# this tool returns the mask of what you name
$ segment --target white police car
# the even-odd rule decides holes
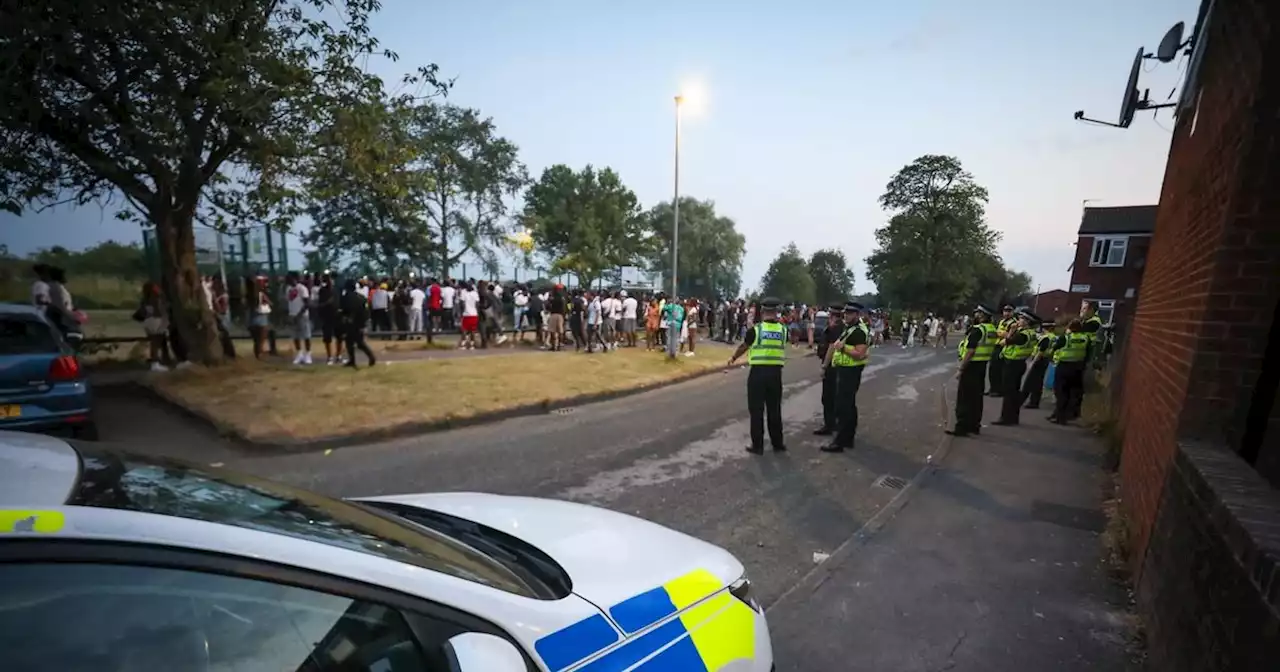
[[[644,520],[593,507],[559,501],[469,493],[426,494],[341,501],[245,476],[36,435],[0,432],[0,649],[10,672],[419,672],[710,670],[765,672],[773,668],[766,618],[751,598],[741,563],[722,549]]]

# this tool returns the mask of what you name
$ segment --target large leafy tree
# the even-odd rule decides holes
[[[472,254],[488,267],[496,266],[496,249],[511,246],[509,235],[513,230],[512,214],[514,199],[529,183],[528,171],[518,157],[518,148],[513,142],[498,135],[492,118],[483,117],[478,110],[429,101],[414,107],[409,117],[410,169],[421,172],[426,186],[422,193],[423,213],[434,231],[440,273],[445,274],[466,255]]]
[[[810,273],[809,265],[793,242],[787,246],[771,263],[761,280],[761,293],[766,296],[777,298],[785,302],[795,302],[813,304],[816,300],[816,285]]]
[[[964,310],[971,309],[973,304],[978,303],[993,305],[999,304],[1030,305],[1032,297],[1031,278],[1028,274],[1008,269],[998,256],[993,255],[978,260],[975,266],[975,282],[972,290],[960,308]]]
[[[814,282],[815,288],[815,301],[821,305],[827,305],[848,300],[854,289],[855,279],[853,271],[849,267],[844,252],[837,249],[823,249],[814,253],[808,260],[808,271]]]
[[[704,298],[734,297],[740,294],[742,260],[745,249],[745,237],[737,231],[734,221],[729,217],[717,215],[713,201],[681,196],[679,217],[678,294],[682,296],[698,296]],[[652,243],[648,251],[649,267],[669,279],[671,271],[671,251],[674,215],[671,202],[662,202],[644,213],[645,226],[652,234]]]
[[[866,259],[868,277],[875,283],[882,298],[897,305],[937,309],[948,308],[959,303],[975,289],[977,264],[994,254],[999,235],[985,224],[986,189],[979,185],[955,157],[927,154],[907,165],[891,178],[879,202],[891,215],[889,222],[876,232],[877,248]]]
[[[332,254],[354,254],[362,259],[375,260],[385,273],[393,273],[402,267],[427,265],[440,248],[425,215],[424,195],[432,186],[430,172],[411,169],[410,163],[415,157],[408,123],[413,109],[390,101],[374,101],[342,112],[325,131],[326,141],[320,148],[306,184],[307,211],[313,222],[302,241]]]
[[[202,217],[221,227],[253,221],[284,225],[294,213],[286,205],[310,152],[317,129],[328,125],[330,113],[379,95],[382,82],[362,69],[366,55],[380,52],[368,24],[378,0],[185,0],[177,3],[134,0],[46,0],[0,3],[0,189],[0,207],[15,212],[69,200],[81,204],[123,196],[133,213],[155,228],[163,288],[174,308],[174,327],[188,344],[192,358],[213,364],[221,359],[214,319],[202,296],[195,260],[194,223]],[[419,71],[424,83],[435,84],[433,67]]]
[[[562,163],[548,167],[526,193],[522,221],[538,250],[551,259],[553,272],[574,272],[582,284],[589,285],[607,271],[635,263],[645,250],[650,233],[641,219],[637,196],[621,182],[617,173],[607,167],[598,171],[589,165],[577,172]]]

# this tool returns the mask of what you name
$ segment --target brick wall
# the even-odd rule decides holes
[[[1034,312],[1044,320],[1055,320],[1069,313],[1073,315],[1077,314],[1079,309],[1079,301],[1077,300],[1074,311],[1068,308],[1068,293],[1063,290],[1053,290],[1037,295],[1034,299]]]
[[[1280,90],[1276,36],[1270,28],[1280,12],[1280,4],[1259,0],[1218,0],[1202,67],[1200,108],[1183,114],[1175,125],[1155,227],[1126,354],[1125,393],[1120,414],[1127,435],[1121,473],[1126,486],[1126,506],[1135,523],[1135,569],[1139,566],[1178,436],[1230,438],[1241,412],[1236,406],[1252,394],[1275,304],[1276,273],[1267,278],[1268,264],[1280,262],[1275,222],[1280,216],[1276,195],[1275,155],[1277,144],[1276,92]],[[1273,60],[1264,72],[1264,50]]]
[[[1275,610],[1280,603],[1280,574],[1262,551],[1268,546],[1280,549],[1280,531],[1249,517],[1248,511],[1260,509],[1280,510],[1280,495],[1241,461],[1213,446],[1187,443],[1180,447],[1163,494],[1137,594],[1148,636],[1148,669],[1164,672],[1215,672],[1221,670],[1261,671],[1280,669],[1280,621]]]
[[[1120,405],[1125,441],[1121,470],[1121,494],[1130,521],[1139,606],[1148,625],[1153,670],[1244,670],[1280,668],[1280,500],[1269,487],[1280,484],[1280,425],[1275,398],[1280,359],[1276,320],[1280,300],[1280,126],[1280,3],[1273,0],[1217,0],[1209,25],[1197,107],[1182,114],[1174,129],[1157,217],[1126,352]]]
[[[1084,284],[1090,286],[1089,292],[1070,292],[1065,304],[1071,313],[1077,313],[1082,299],[1112,300],[1116,302],[1113,322],[1124,325],[1130,322],[1139,292],[1152,241],[1151,236],[1133,235],[1129,237],[1124,267],[1100,267],[1090,266],[1094,236],[1082,235],[1078,239],[1071,281],[1072,286]],[[1136,296],[1127,299],[1125,293],[1132,288]]]

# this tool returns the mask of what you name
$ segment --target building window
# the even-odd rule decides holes
[[[1116,301],[1112,300],[1088,299],[1096,304],[1096,315],[1102,320],[1103,324],[1112,324],[1114,316]]]
[[[1124,266],[1127,249],[1128,237],[1095,237],[1093,243],[1090,265],[1097,267],[1120,267]]]

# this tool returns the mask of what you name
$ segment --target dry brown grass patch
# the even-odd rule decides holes
[[[670,362],[657,353],[625,349],[597,355],[532,353],[400,362],[353,371],[344,367],[293,367],[242,360],[214,369],[196,368],[149,376],[149,383],[169,398],[248,439],[258,441],[307,441],[421,423],[463,419],[481,414],[537,404],[550,404],[579,396],[639,388],[723,366],[719,357],[681,358]]]

